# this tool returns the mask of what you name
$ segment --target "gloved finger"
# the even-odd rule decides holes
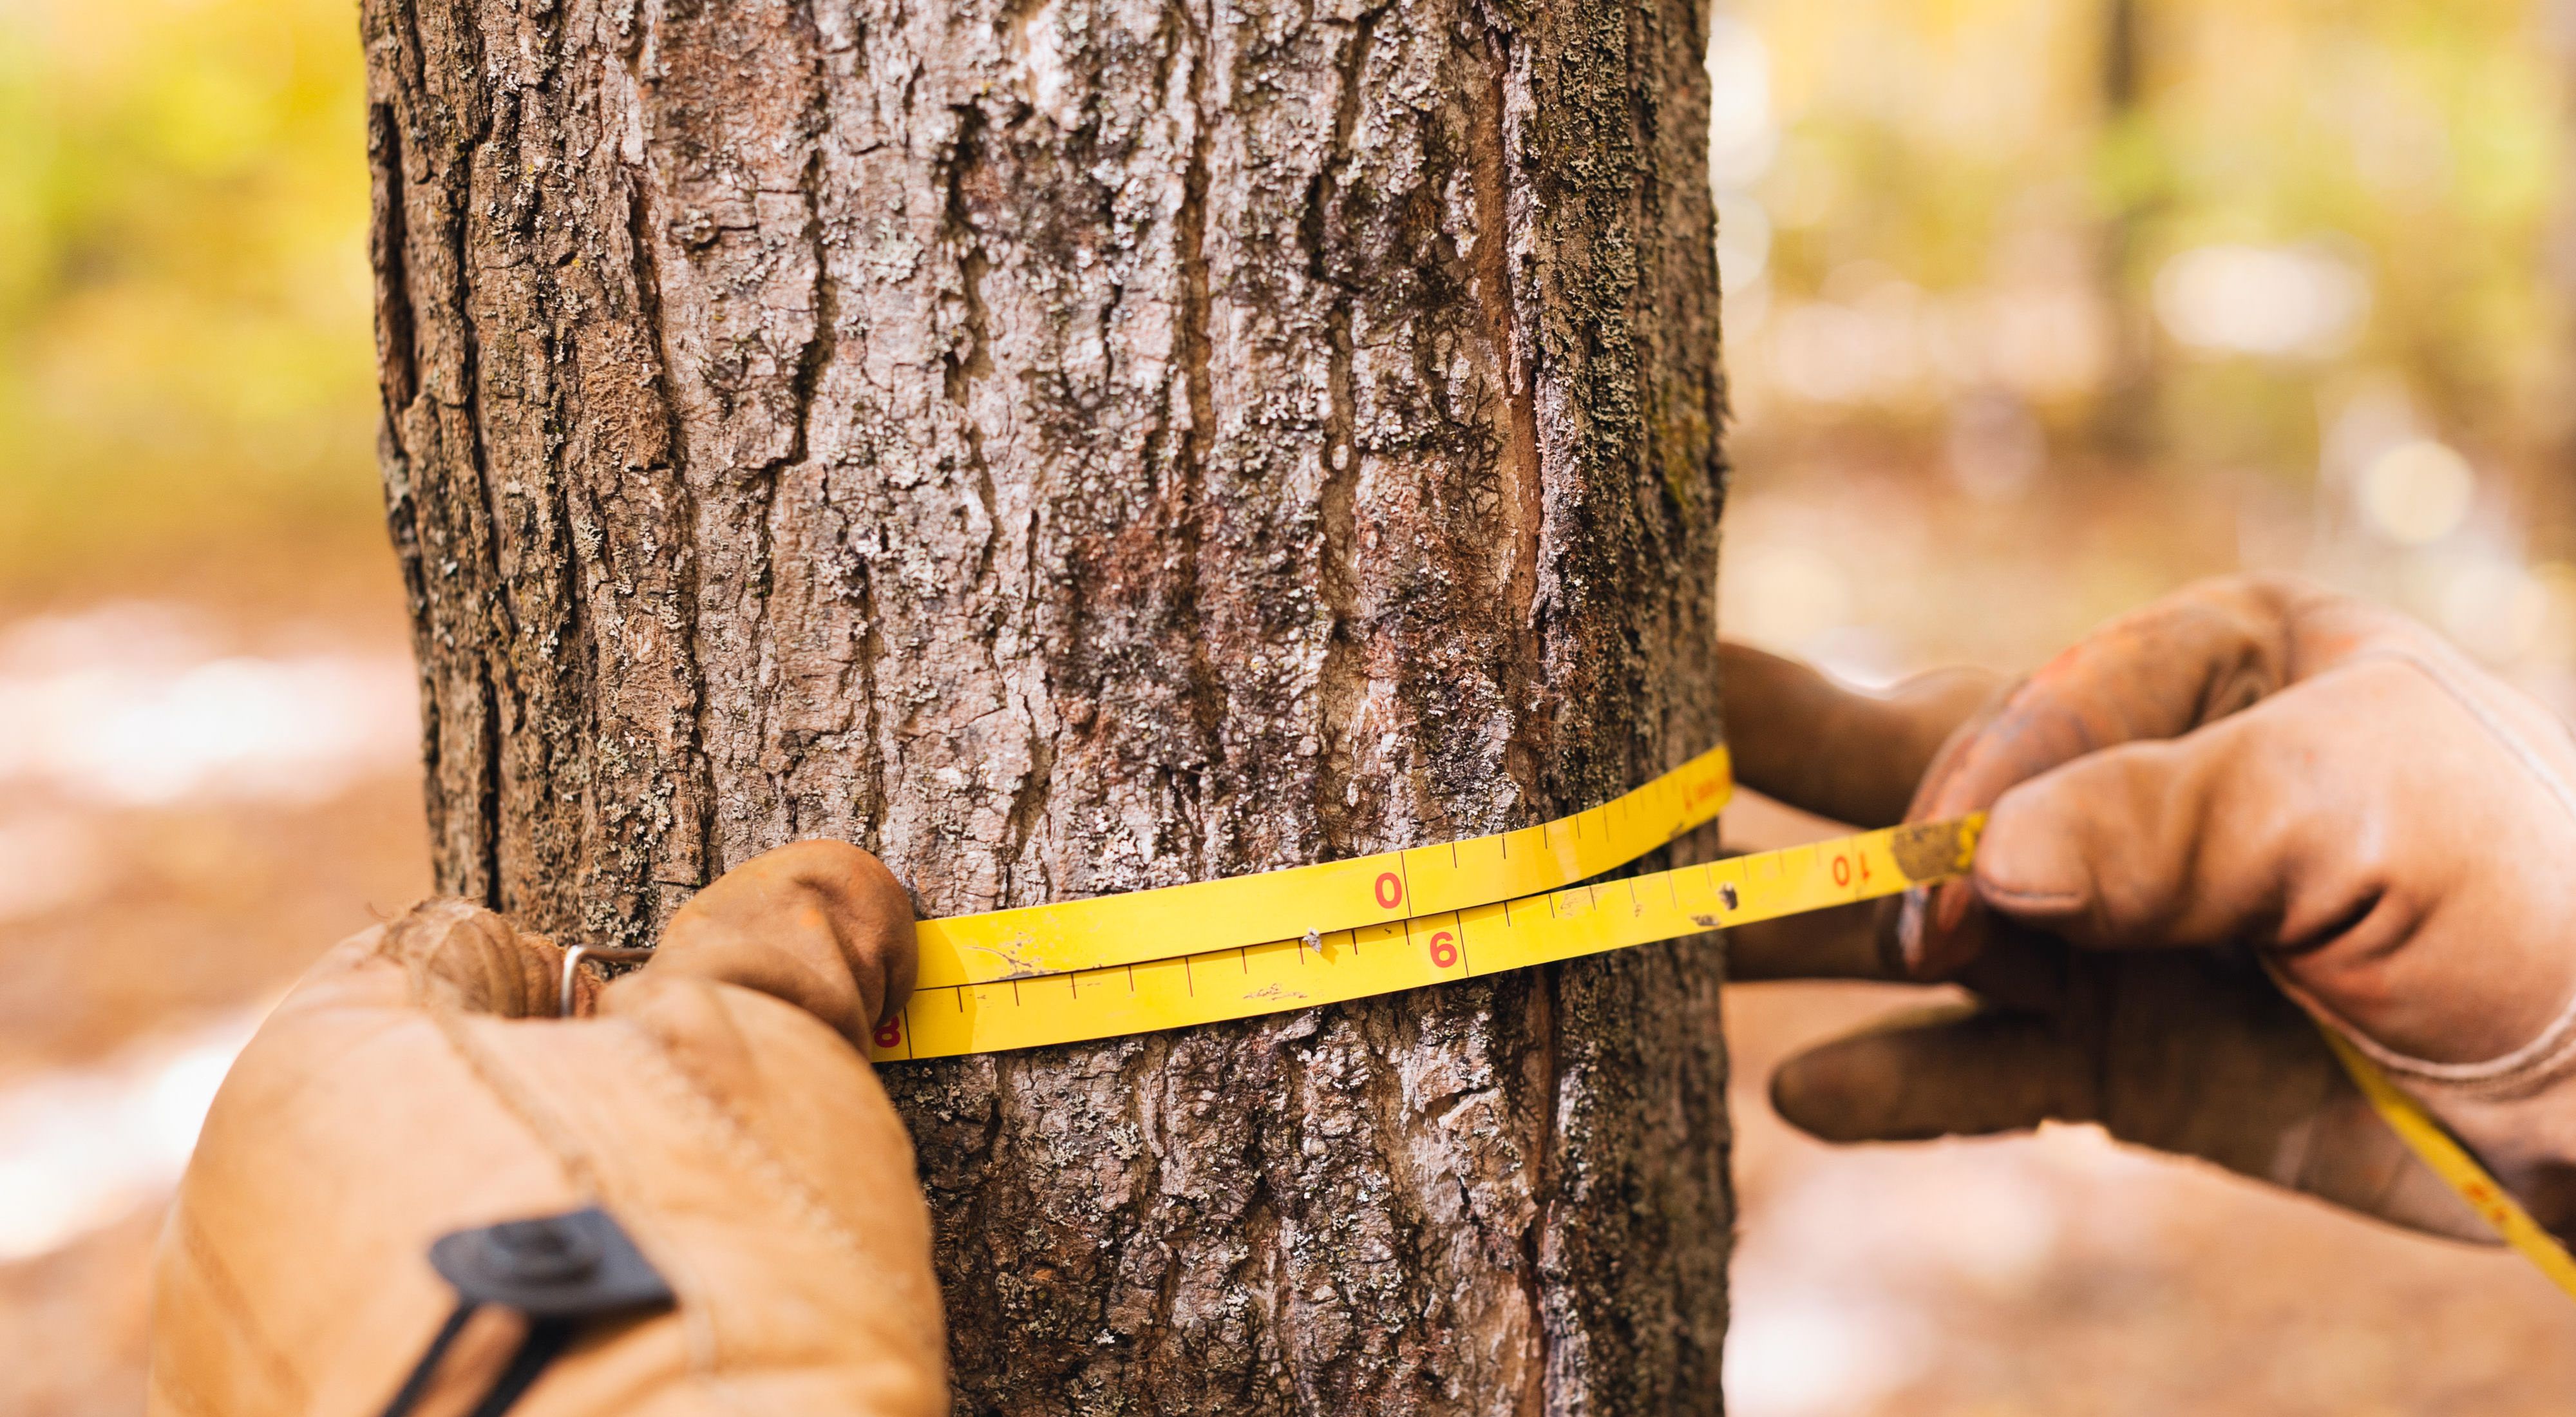
[[[2203,583],[2116,620],[2088,636],[2012,691],[1993,715],[1928,773],[1908,815],[1913,820],[1936,820],[1987,809],[2013,786],[2085,755],[2125,743],[2172,738],[2245,709],[2290,683],[2298,666],[2300,619],[2335,598],[2304,584],[2280,578],[2240,577]],[[1978,954],[1984,937],[1976,893],[1954,882],[1910,899],[1897,926],[1897,948],[1917,978],[1945,978]]]
[[[2041,774],[2005,793],[1991,810],[1970,881],[1982,904],[2020,923],[2094,949],[2208,948],[2243,939],[2262,945],[2350,923],[2348,909],[2312,921],[2291,918],[2294,881],[2312,901],[2359,901],[2352,886],[2328,892],[2315,874],[2342,865],[2311,845],[2326,816],[2348,830],[2361,804],[2349,774],[2323,775],[2309,783],[2305,755],[2279,753],[2278,712],[2258,711],[2177,740],[2126,745],[2101,751]]]
[[[2210,1039],[2181,1028],[2183,1051],[2164,1058],[2106,1057],[2101,1047],[2047,1016],[1970,1007],[1929,1011],[1816,1047],[1782,1065],[1772,1080],[1773,1105],[1786,1120],[1825,1140],[1842,1143],[1925,1140],[2029,1130],[2046,1121],[2098,1123],[2120,1140],[2209,1161],[2255,1179],[2318,1196],[2402,1226],[2460,1239],[2492,1241],[2492,1232],[2384,1126],[2334,1063],[2305,1021],[2276,998],[2266,1037]],[[2299,1053],[2292,1066],[2273,1066],[2233,1090],[2220,1085],[2229,1053],[2246,1053],[2248,1044],[2264,1054]]]
[[[1725,729],[1738,781],[1797,809],[1871,829],[1900,823],[1919,781],[1945,740],[1996,697],[2002,681],[1980,670],[1956,669],[1915,676],[1882,697],[1843,687],[1806,665],[1738,644],[1720,644]]]
[[[1789,917],[1730,927],[1725,931],[1726,973],[1729,982],[1755,982],[1798,979],[1902,979],[1901,965],[1882,956],[1876,908],[1879,902],[1865,900]]]
[[[1816,1046],[1780,1065],[1771,1082],[1771,1102],[1782,1117],[1822,1140],[1843,1142],[1924,1140],[1953,1135],[1981,1135],[2032,1128],[2045,1120],[2091,1120],[2097,1111],[2089,1052],[2071,1043],[2045,1017],[1964,1004],[1908,1013],[1859,1033]]]
[[[2100,1048],[2100,1120],[2113,1137],[2211,1163],[2244,1176],[2319,1197],[2407,1228],[2493,1243],[2493,1231],[2379,1118],[2331,1052],[2314,1022],[2272,984],[2248,950],[2145,953],[2090,962],[2101,967],[2077,972],[2096,988],[2088,992]],[[2113,993],[2098,988],[2107,977],[2119,980]]]
[[[2200,948],[2240,942],[2264,949],[2295,983],[2380,1044],[2441,1063],[2473,1062],[2506,1054],[2548,1028],[2565,1002],[2564,967],[2549,936],[2516,927],[2523,920],[2562,916],[2576,901],[2560,873],[2495,871],[2494,844],[2568,840],[2566,811],[2546,792],[2509,790],[2520,763],[2415,660],[2368,656],[2307,679],[2245,712],[2168,742],[2131,744],[2083,758],[2016,787],[1995,803],[1976,863],[1974,886],[1987,906],[2078,945],[2104,949]]]
[[[1891,922],[1900,901],[1892,898],[1841,905],[1780,919],[1730,927],[1726,930],[1727,976],[1731,982],[1844,979],[1907,983],[1912,977],[1894,948]],[[2063,996],[2066,947],[2049,936],[2002,921],[1982,953],[1952,981],[1985,1002],[2034,1012],[2053,1008]]]
[[[437,1007],[516,1018],[552,1016],[562,951],[545,937],[521,933],[495,912],[459,898],[428,899],[386,924],[343,943],[318,961],[279,1006],[280,1014],[308,1009]]]
[[[845,842],[809,840],[778,848],[733,868],[675,913],[646,972],[695,975],[743,985],[804,1008],[855,1043],[908,1000],[917,971],[917,946],[911,901],[899,882],[874,856]]]

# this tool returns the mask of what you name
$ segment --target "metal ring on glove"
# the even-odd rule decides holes
[[[585,958],[614,963],[642,962],[649,959],[654,952],[649,948],[577,946],[569,947],[564,953],[558,999],[558,1018],[573,1017],[576,978],[580,964]]]

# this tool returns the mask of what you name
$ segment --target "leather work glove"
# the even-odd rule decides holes
[[[562,1330],[563,1356],[535,1376],[511,1414],[847,1413],[937,1417],[948,1412],[942,1315],[930,1261],[929,1224],[906,1135],[855,1041],[910,993],[914,926],[906,894],[879,862],[853,846],[812,840],[775,850],[731,871],[677,913],[647,966],[611,983],[576,977],[574,1019],[556,1019],[564,951],[475,905],[438,899],[340,945],[268,1017],[217,1095],[161,1239],[153,1289],[150,1411],[204,1417],[383,1413],[421,1364],[416,1413],[497,1412],[485,1399],[544,1322],[495,1305],[466,1310],[428,1259],[433,1241],[450,1232],[598,1206],[677,1300]],[[442,1356],[421,1362],[449,1317],[457,1319]],[[527,1228],[497,1227],[525,1259]]]
[[[2237,578],[2202,583],[2103,627],[2014,688],[1952,674],[1880,698],[1851,693],[1788,661],[1728,646],[1726,714],[1742,780],[1791,804],[1867,827],[1990,811],[1973,877],[1903,899],[1734,931],[1736,978],[1837,976],[1956,981],[1976,1000],[1821,1046],[1781,1067],[1772,1092],[1783,1116],[1830,1141],[1896,1140],[2009,1131],[2052,1119],[2101,1123],[2116,1138],[2193,1156],[2415,1228],[2486,1241],[2493,1233],[2375,1117],[2285,988],[2350,1038],[2469,1145],[2547,1228],[2576,1234],[2576,837],[2576,743],[2553,716],[2399,614],[2287,579]]]

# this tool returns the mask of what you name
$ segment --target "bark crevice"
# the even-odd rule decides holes
[[[1209,263],[1206,248],[1211,135],[1217,118],[1209,112],[1209,81],[1217,63],[1213,29],[1224,17],[1218,9],[1199,17],[1184,0],[1173,7],[1192,49],[1186,95],[1190,141],[1174,225],[1179,283],[1178,364],[1188,427],[1178,446],[1173,485],[1166,494],[1178,547],[1174,592],[1178,613],[1185,623],[1186,699],[1197,742],[1196,763],[1213,764],[1223,759],[1222,727],[1228,696],[1209,652],[1209,618],[1200,583],[1200,563],[1219,512],[1208,503],[1208,472],[1217,425],[1211,376]],[[1191,782],[1181,812],[1189,840],[1183,853],[1200,875],[1231,865],[1214,860],[1204,819],[1206,778],[1186,760],[1167,769],[1176,779]]]

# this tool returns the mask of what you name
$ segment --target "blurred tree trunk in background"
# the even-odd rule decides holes
[[[439,881],[564,937],[632,944],[727,865],[796,837],[835,835],[874,849],[939,915],[1186,881],[1520,826],[1603,800],[1717,741],[1713,607],[1722,415],[1701,11],[1695,0],[1573,0],[1526,8],[1437,0],[1340,10],[1297,3],[536,3],[367,0],[385,483],[417,626]],[[887,1071],[916,1136],[936,1218],[964,1411],[1714,1411],[1730,1215],[1713,956],[1661,949],[1261,1022]]]
[[[2102,124],[2109,137],[2111,179],[2100,237],[2101,294],[2112,321],[2107,372],[2092,424],[2101,447],[2126,461],[2150,457],[2158,442],[2156,334],[2152,304],[2141,297],[2147,285],[2139,273],[2140,229],[2158,198],[2143,187],[2156,169],[2148,153],[2155,140],[2146,103],[2150,31],[2143,0],[2103,0],[2100,65]]]

